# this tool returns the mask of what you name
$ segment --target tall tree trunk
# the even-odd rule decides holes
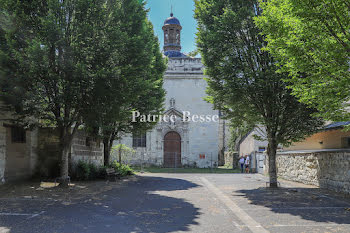
[[[109,149],[109,154],[111,154],[111,152],[115,138],[115,133],[113,133],[110,138],[109,141],[110,146]]]
[[[122,145],[120,141],[119,143],[119,161],[120,165],[122,161]]]
[[[61,174],[60,181],[60,186],[68,186],[69,176],[69,159],[70,145],[63,145],[63,147],[61,150],[61,167],[60,176]]]
[[[71,130],[71,126],[69,126],[61,130],[60,140],[61,158],[60,178],[60,186],[64,186],[68,187],[69,177],[69,155],[72,143],[77,127],[74,128],[72,133]]]
[[[109,166],[110,160],[110,156],[114,140],[115,140],[115,133],[112,133],[112,134],[106,137],[105,136],[103,140],[104,148],[104,164],[105,166]]]
[[[268,137],[268,146],[267,150],[269,165],[269,175],[270,187],[275,188],[277,187],[277,178],[276,159],[276,154],[277,148],[278,146],[275,138],[273,137]]]
[[[110,158],[111,147],[110,140],[109,138],[105,138],[103,139],[104,149],[104,164],[105,166],[109,166]]]

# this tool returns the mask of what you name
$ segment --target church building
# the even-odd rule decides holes
[[[186,166],[201,167],[210,167],[218,165],[219,143],[219,111],[213,109],[213,105],[205,101],[207,84],[205,80],[203,72],[204,68],[200,58],[196,58],[190,57],[181,52],[181,33],[182,27],[179,20],[171,14],[165,21],[163,26],[164,36],[164,55],[168,57],[168,67],[165,74],[163,87],[166,92],[165,111],[163,114],[167,116],[176,115],[176,120],[172,122],[160,122],[151,130],[144,135],[138,136],[126,137],[116,143],[121,143],[133,148],[137,153],[130,158],[127,158],[128,162],[132,164],[141,163],[166,167],[182,167]],[[209,117],[204,120],[192,121],[186,121],[187,117],[184,114]]]

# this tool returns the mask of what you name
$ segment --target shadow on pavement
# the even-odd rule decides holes
[[[199,217],[200,213],[198,209],[192,204],[183,199],[174,197],[177,193],[197,187],[198,185],[185,180],[159,177],[140,177],[135,181],[128,182],[121,187],[102,193],[101,196],[94,199],[81,200],[79,204],[65,205],[58,203],[49,208],[44,210],[46,212],[38,217],[9,224],[0,223],[0,227],[6,227],[11,228],[11,232],[105,232],[116,232],[120,233],[137,232],[153,232],[162,233],[178,231],[189,231],[189,226],[198,224],[195,220]],[[164,191],[166,193],[156,193]]]
[[[280,188],[276,189],[262,188],[246,190],[238,190],[236,195],[247,199],[251,205],[261,206],[269,208],[269,210],[275,213],[292,215],[301,217],[302,219],[325,223],[350,224],[350,200],[339,196],[335,194],[338,197],[332,197],[321,189],[307,188]]]

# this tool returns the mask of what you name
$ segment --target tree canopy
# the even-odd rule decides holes
[[[163,75],[166,68],[165,63],[159,48],[158,40],[154,35],[153,26],[148,20],[144,7],[144,3],[140,3],[136,1],[120,1],[120,6],[109,15],[107,21],[111,27],[112,38],[106,37],[107,42],[115,42],[110,44],[112,48],[107,49],[102,45],[103,51],[114,54],[109,62],[111,62],[108,68],[104,67],[105,76],[96,83],[95,91],[91,98],[98,102],[97,106],[92,105],[86,114],[87,121],[87,125],[93,129],[100,128],[98,136],[102,137],[104,145],[104,158],[105,165],[108,165],[113,141],[128,133],[134,132],[140,133],[152,128],[154,124],[148,123],[132,122],[131,113],[133,110],[138,111],[142,114],[159,114],[163,107],[164,97],[165,93],[162,87],[163,81]]]
[[[350,88],[349,58],[350,54],[350,17],[349,12],[350,6],[350,2],[346,0],[270,0],[268,1],[260,1],[260,5],[263,10],[261,15],[256,18],[256,24],[262,31],[266,38],[267,44],[266,49],[277,59],[280,72],[288,72],[290,84],[293,90],[293,94],[297,96],[302,102],[317,108],[323,117],[328,120],[341,121],[350,119],[350,113],[346,110],[349,106],[350,96],[349,92]]]
[[[267,52],[262,49],[267,45],[261,32],[254,24],[254,17],[261,14],[261,10],[257,1],[235,0],[196,0],[195,17],[198,23],[197,43],[203,59],[208,77],[208,101],[212,102],[216,108],[222,110],[228,118],[237,124],[256,125],[262,125],[266,128],[268,144],[270,186],[277,186],[277,180],[275,158],[278,144],[288,144],[302,139],[316,130],[320,124],[320,120],[310,116],[316,111],[302,104],[293,96],[283,80],[287,75],[283,73],[277,73],[277,68],[274,58]]]
[[[111,122],[118,122],[130,126],[131,110],[137,110],[158,111],[162,103],[164,94],[162,87],[162,75],[165,69],[165,64],[160,52],[158,42],[153,33],[152,25],[147,21],[146,12],[143,1],[135,0],[126,1],[120,0],[70,0],[26,1],[4,0],[0,2],[2,26],[0,32],[1,48],[0,55],[1,69],[0,78],[1,94],[4,99],[19,116],[29,116],[36,119],[40,126],[47,126],[56,128],[59,132],[62,154],[61,175],[65,180],[68,176],[68,153],[75,133],[79,127],[90,125],[104,129],[109,128]],[[109,119],[104,121],[100,119]]]

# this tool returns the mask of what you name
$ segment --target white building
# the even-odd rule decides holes
[[[158,123],[154,129],[148,132],[143,137],[126,137],[122,140],[115,143],[116,144],[121,143],[133,148],[137,151],[135,156],[128,161],[132,163],[139,163],[143,161],[148,164],[169,167],[189,166],[204,167],[210,167],[218,164],[219,142],[219,112],[213,109],[213,105],[205,101],[206,93],[207,83],[204,79],[203,68],[204,68],[200,58],[193,58],[181,53],[181,41],[180,37],[182,28],[178,19],[172,16],[165,20],[163,28],[164,34],[164,54],[169,58],[168,67],[164,79],[164,88],[166,92],[165,110],[164,115],[169,116],[176,115],[176,122],[164,122]],[[184,114],[190,114],[192,115],[210,117],[210,121],[205,118],[205,122],[184,121]]]

